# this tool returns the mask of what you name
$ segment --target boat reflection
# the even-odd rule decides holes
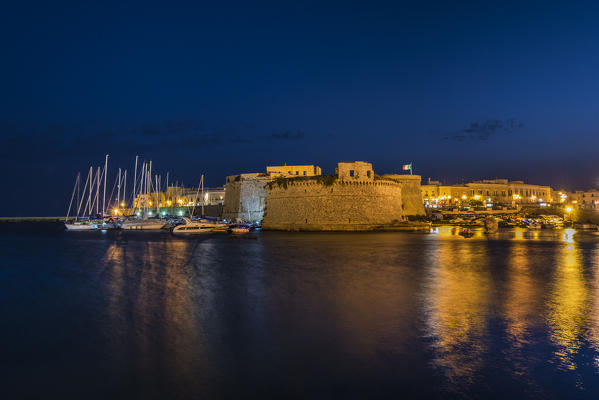
[[[192,367],[198,363],[198,352],[202,343],[197,311],[193,301],[194,292],[189,272],[190,260],[193,256],[194,248],[191,242],[184,240],[166,240],[160,241],[125,243],[113,242],[107,250],[104,260],[108,296],[106,330],[105,334],[111,346],[109,354],[134,360],[136,364],[126,366],[147,378],[138,383],[138,392],[151,397],[155,388],[152,380],[159,371],[156,365],[161,364],[163,368],[176,374],[177,383],[182,387],[193,384]],[[158,336],[160,340],[147,340]]]

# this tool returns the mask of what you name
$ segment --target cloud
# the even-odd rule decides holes
[[[305,135],[305,131],[297,130],[293,133],[290,129],[285,131],[279,132],[269,135],[269,138],[275,140],[299,140],[304,139]]]
[[[515,119],[498,120],[496,119],[489,119],[483,122],[471,122],[468,127],[457,132],[445,136],[444,139],[447,140],[461,141],[468,140],[477,140],[484,141],[489,139],[499,133],[512,133],[524,127],[523,123]]]

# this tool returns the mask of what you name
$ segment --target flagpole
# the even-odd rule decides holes
[[[413,173],[413,162],[411,162],[410,165],[410,175],[414,174]]]

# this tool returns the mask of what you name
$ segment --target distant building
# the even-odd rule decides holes
[[[473,201],[479,201],[484,205],[488,206],[499,205],[507,206],[526,205],[536,205],[545,206],[556,200],[553,197],[553,190],[548,186],[524,183],[523,181],[509,181],[506,179],[493,179],[491,180],[482,180],[456,185],[444,185],[437,181],[430,181],[426,184],[421,185],[423,200],[426,206],[432,207],[436,206],[461,205],[470,203]]]
[[[584,191],[576,191],[572,193],[569,193],[568,198],[571,203],[581,209],[599,209],[599,190],[595,189],[591,189]]]
[[[274,178],[282,177],[309,176],[318,176],[322,174],[321,168],[317,166],[313,165],[294,165],[292,166],[285,165],[281,166],[266,166],[266,173],[269,177]]]

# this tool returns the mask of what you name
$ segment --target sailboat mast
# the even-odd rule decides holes
[[[124,180],[123,197],[123,214],[124,212],[124,205],[125,207],[127,203],[126,198],[126,192],[127,174],[127,170],[125,170],[124,173]]]
[[[81,201],[78,205],[77,213],[77,217],[79,217],[81,209],[82,204],[85,197],[86,189],[87,191],[88,182],[90,182],[91,176],[90,178],[91,171],[92,170],[90,170],[87,177],[82,194]],[[84,208],[84,214],[87,207],[87,205],[86,203],[86,208]],[[91,186],[90,188],[90,193],[91,191]]]
[[[96,214],[99,214],[99,191],[100,181],[101,175],[100,168],[98,165],[97,169],[96,178],[97,178],[96,187],[96,198],[95,202],[96,206]]]
[[[136,155],[135,161],[134,176],[133,189],[132,208],[135,209],[135,204],[136,192],[137,188],[136,183],[137,172],[138,158],[139,156]]]
[[[120,206],[120,201],[121,183],[121,169],[119,166],[118,173],[117,196],[117,210]]]
[[[108,155],[105,156],[104,176],[104,180],[103,197],[103,202],[102,217],[106,216],[105,215],[105,211],[106,189],[107,171]]]
[[[166,197],[167,206],[168,208],[168,201],[170,200],[169,193],[169,188],[168,183],[169,173],[167,170],[166,181],[166,194],[165,199]],[[170,209],[169,212],[170,214]]]
[[[77,187],[80,177],[80,173],[78,173],[76,177],[75,183],[74,185],[72,194],[68,210],[65,218],[65,222],[67,221],[69,216],[72,205],[72,204]]]
[[[155,175],[155,181],[156,183],[155,192],[157,196],[156,200],[157,214],[159,214],[160,210],[160,202],[159,195],[160,197],[159,186],[158,175]]]
[[[90,166],[90,172],[89,170],[90,178],[90,185],[88,203],[87,202],[86,207],[89,217],[91,214],[92,201],[93,181],[93,176],[94,176],[93,172],[93,168],[94,167]]]
[[[201,210],[201,217],[205,216],[204,215],[204,176],[202,173],[201,177],[201,181],[202,195],[201,205],[202,203]]]

